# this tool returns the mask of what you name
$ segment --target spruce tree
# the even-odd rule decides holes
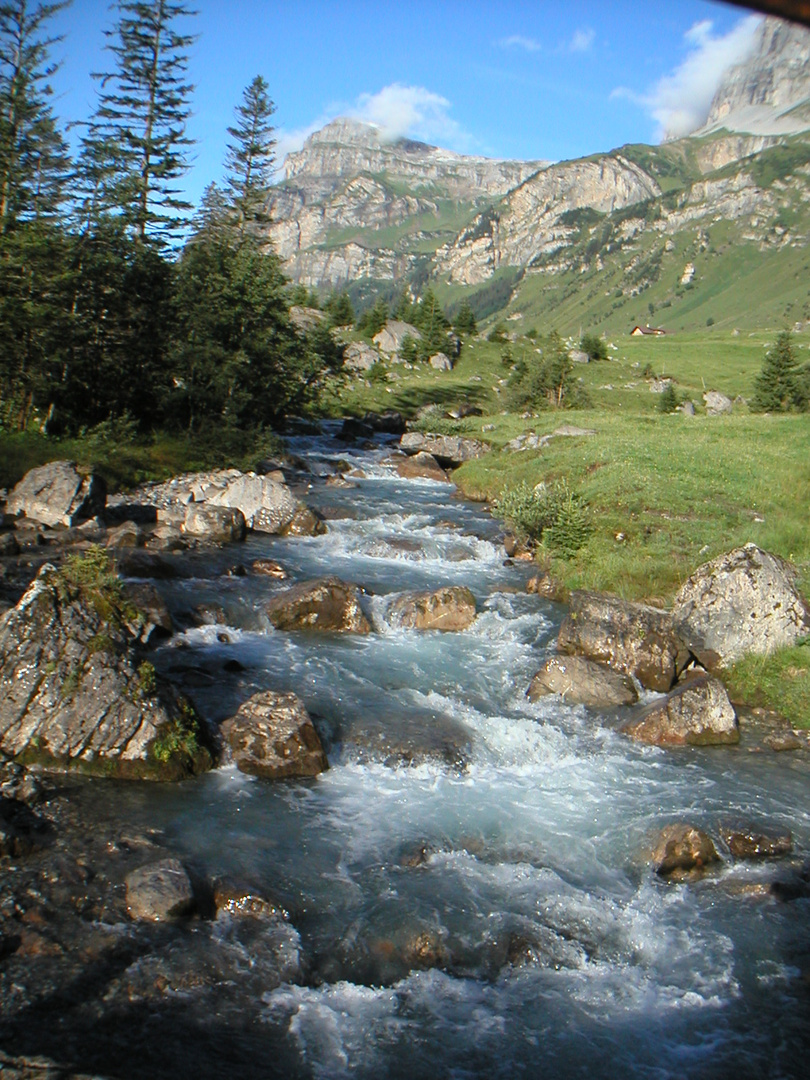
[[[755,382],[755,391],[751,406],[755,412],[781,412],[796,408],[802,409],[804,397],[800,383],[797,360],[792,346],[790,332],[784,331],[778,335],[775,344],[766,355],[761,371]]]
[[[187,82],[187,51],[195,37],[177,32],[175,21],[195,14],[183,4],[162,0],[119,0],[117,27],[107,32],[108,48],[116,60],[115,71],[94,74],[100,84],[100,101],[85,138],[83,158],[86,200],[92,198],[93,217],[104,211],[119,215],[139,243],[149,238],[162,242],[178,234],[184,224],[183,212],[192,208],[182,197],[176,183],[188,169],[187,151],[192,142],[185,132],[193,86]]]
[[[237,123],[226,130],[233,140],[228,146],[226,160],[226,189],[231,206],[235,230],[240,237],[249,234],[257,238],[262,227],[269,223],[268,204],[275,163],[275,149],[274,128],[269,122],[276,108],[268,95],[268,83],[258,74],[243,92],[243,101],[235,108]]]

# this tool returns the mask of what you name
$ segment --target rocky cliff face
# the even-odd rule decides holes
[[[810,30],[773,18],[766,18],[759,28],[750,54],[744,61],[728,70],[716,92],[705,124],[701,132],[723,128],[763,135],[798,132],[810,129]]]

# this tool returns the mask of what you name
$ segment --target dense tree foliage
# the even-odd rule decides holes
[[[766,355],[760,374],[756,378],[752,409],[759,412],[781,412],[793,409],[806,410],[810,404],[810,397],[806,370],[800,370],[789,332],[785,331],[778,335],[776,342]]]
[[[266,240],[267,210],[275,148],[267,83],[257,75],[244,92],[231,127],[223,186],[209,185],[189,229],[178,183],[186,168],[191,87],[186,78],[187,50],[194,37],[177,29],[193,13],[181,3],[164,0],[122,0],[114,6],[114,26],[108,33],[111,70],[99,76],[99,103],[84,132],[79,160],[73,167],[49,104],[48,21],[64,3],[0,2],[0,427],[19,431],[34,422],[49,431],[71,432],[121,419],[131,428],[175,427],[197,435],[213,427],[219,433],[254,431],[277,424],[307,403],[325,375],[341,367],[343,354],[324,323],[304,335],[289,322],[291,293],[279,261]],[[333,298],[330,321],[352,321],[355,316],[346,296]],[[303,303],[317,305],[317,298],[303,290]]]
[[[599,361],[608,359],[607,343],[603,338],[596,334],[592,333],[585,333],[582,337],[580,345],[581,351],[587,354],[589,361]]]
[[[572,408],[584,404],[584,394],[573,374],[573,365],[567,347],[557,332],[553,332],[542,340],[539,356],[533,349],[528,358],[522,357],[515,363],[507,390],[508,405],[514,409]]]

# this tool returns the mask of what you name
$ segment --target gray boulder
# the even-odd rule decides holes
[[[409,454],[424,452],[432,454],[443,467],[455,467],[468,460],[478,458],[491,451],[491,446],[483,441],[457,436],[448,436],[415,432],[406,432],[400,439],[400,449]]]
[[[325,322],[327,317],[325,313],[316,308],[298,305],[292,305],[289,310],[289,320],[296,330],[303,334],[308,333]]]
[[[609,666],[617,671],[635,677],[643,687],[660,692],[668,692],[690,660],[689,651],[673,629],[671,616],[665,611],[643,604],[624,601],[615,597],[587,591],[576,591],[571,594],[569,611],[561,627],[557,645],[558,653],[566,655],[581,655]]]
[[[164,921],[190,914],[194,906],[194,896],[190,879],[181,862],[175,858],[169,858],[159,862],[142,867],[130,873],[126,879],[126,902],[129,915],[133,920],[156,922]]]
[[[0,752],[19,760],[95,774],[129,778],[178,779],[211,766],[210,754],[199,743],[199,731],[193,709],[148,663],[141,661],[135,646],[146,620],[104,565],[94,580],[86,563],[81,578],[46,564],[16,607],[10,610],[0,622]]]
[[[226,543],[244,540],[246,533],[246,520],[241,510],[225,506],[193,503],[187,507],[183,527],[184,533],[212,543]]]
[[[14,516],[22,514],[29,518],[49,526],[61,525],[72,526],[102,513],[106,502],[106,484],[103,478],[93,470],[88,473],[79,472],[74,462],[61,460],[52,462],[30,470],[9,494],[5,513]]]
[[[720,860],[711,838],[702,830],[687,824],[672,824],[664,828],[658,836],[652,852],[652,860],[656,873],[671,880],[690,880],[698,877],[713,863]]]
[[[708,391],[703,394],[703,398],[706,408],[707,416],[728,414],[732,412],[733,402],[725,395],[716,391]]]
[[[392,357],[398,356],[406,337],[410,337],[413,341],[421,340],[421,333],[415,326],[399,320],[389,320],[380,332],[372,338],[374,344],[380,352]]]
[[[440,371],[449,371],[453,369],[453,364],[450,358],[443,352],[440,352],[430,356],[429,361],[430,366],[435,370]]]
[[[255,695],[241,705],[236,714],[221,725],[221,734],[229,745],[235,763],[240,771],[269,779],[314,776],[328,769],[328,762],[320,740],[304,705],[295,694],[266,691]]]
[[[389,605],[387,614],[392,626],[405,629],[459,631],[467,628],[476,620],[476,598],[468,588],[461,586],[449,586],[434,591],[408,592],[396,596]]]
[[[269,619],[276,629],[288,631],[301,630],[366,634],[371,632],[371,626],[360,605],[360,592],[356,585],[342,581],[334,577],[300,583],[271,598],[266,608]]]
[[[346,348],[344,354],[344,368],[353,371],[365,372],[370,370],[381,358],[379,352],[364,342],[352,342]]]
[[[639,741],[661,746],[694,745],[716,745],[733,744],[739,742],[739,729],[735,712],[722,682],[710,676],[696,676],[669,694],[663,702],[654,704],[637,717],[623,724],[621,729],[623,733]]]
[[[532,680],[527,695],[533,702],[546,695],[556,694],[561,696],[566,703],[581,704],[593,707],[612,707],[634,704],[639,698],[631,678],[612,670],[605,665],[580,656],[553,656],[548,658]]]
[[[248,527],[256,531],[278,535],[291,522],[299,506],[298,501],[287,486],[276,481],[265,475],[243,474],[207,500],[207,506],[230,507],[241,511]]]
[[[797,571],[781,558],[761,550],[753,544],[747,544],[699,568],[687,581],[676,596],[673,611],[673,622],[678,634],[704,666],[710,670],[730,664],[749,653],[766,654],[780,647],[791,645],[810,631],[810,613],[796,586]]]

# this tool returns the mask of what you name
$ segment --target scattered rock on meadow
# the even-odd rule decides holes
[[[253,696],[241,705],[236,714],[221,725],[221,734],[230,747],[235,763],[240,771],[268,779],[280,779],[315,776],[328,769],[328,762],[320,740],[304,705],[295,694],[264,691]]]
[[[674,690],[661,702],[656,702],[640,715],[623,724],[620,731],[636,740],[660,746],[695,745],[699,746],[735,744],[739,741],[739,729],[735,712],[724,686],[719,680],[707,675],[698,675]]]
[[[357,586],[334,577],[300,583],[271,598],[267,606],[267,614],[274,627],[279,630],[312,630],[366,634],[371,631],[371,626],[360,605],[360,592]]]
[[[388,608],[388,617],[394,627],[406,629],[456,631],[467,629],[476,619],[476,602],[472,591],[463,586],[449,586],[432,591],[401,593],[393,599]]]
[[[701,567],[692,574],[676,596],[672,616],[676,631],[705,668],[712,669],[730,664],[749,653],[766,654],[777,648],[794,644],[797,639],[810,632],[810,611],[796,587],[797,570],[784,560],[748,543]]]
[[[566,703],[587,705],[593,707],[612,707],[634,704],[639,698],[631,678],[613,670],[605,665],[580,656],[552,656],[547,659],[530,684],[527,696],[533,701],[551,694],[560,695]]]
[[[635,677],[643,687],[660,692],[668,692],[690,660],[689,651],[674,631],[670,613],[644,604],[628,602],[615,597],[588,591],[576,591],[571,594],[569,611],[561,626],[557,646],[561,654],[580,655],[605,664],[625,674]]]
[[[128,913],[132,919],[153,922],[164,921],[190,914],[194,906],[194,896],[190,879],[181,862],[175,858],[170,858],[139,868],[126,877],[126,900]]]
[[[664,828],[659,835],[652,852],[652,862],[656,873],[671,880],[689,880],[699,876],[713,863],[720,860],[711,838],[702,830],[687,824],[672,824]]]
[[[424,434],[420,432],[408,432],[402,435],[399,445],[404,452],[414,454],[422,451],[432,454],[443,467],[455,467],[466,461],[478,458],[491,451],[491,446],[483,441],[457,436],[449,436],[434,434]]]
[[[706,408],[706,412],[708,416],[728,414],[732,412],[733,405],[732,400],[722,393],[715,391],[708,391],[703,393],[703,398]]]

